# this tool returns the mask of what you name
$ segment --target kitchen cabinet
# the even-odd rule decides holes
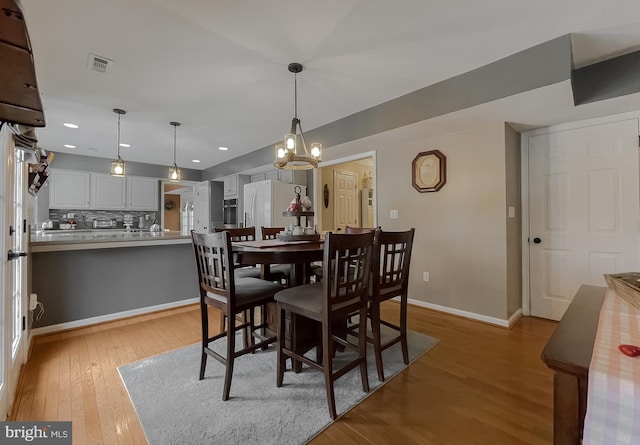
[[[49,186],[49,209],[65,209],[126,210],[157,211],[159,207],[159,180],[154,178],[129,176],[125,178],[112,176],[107,174],[54,169],[50,169]]]
[[[224,185],[224,199],[236,199],[243,195],[243,189],[244,185],[250,182],[250,176],[246,175],[239,175],[237,174],[226,177],[223,179]]]
[[[153,178],[139,177],[134,177],[128,176],[126,189],[127,193],[126,208],[132,210],[148,210],[157,211],[159,202],[159,181]]]
[[[277,169],[273,169],[266,172],[265,173],[265,179],[270,180],[279,180],[279,174]]]
[[[226,198],[237,197],[237,175],[235,175],[224,178],[224,197]]]
[[[90,209],[91,174],[87,172],[73,171],[50,169],[49,184],[49,207],[53,209]]]
[[[105,174],[91,173],[91,208],[103,210],[120,210],[125,208],[126,204],[126,197],[127,183],[124,177],[118,177]]]
[[[279,171],[279,180],[285,183],[303,185],[307,185],[307,170],[288,170],[284,169]]]
[[[264,172],[262,173],[255,174],[250,176],[250,181],[251,183],[261,181],[266,179],[265,173]]]

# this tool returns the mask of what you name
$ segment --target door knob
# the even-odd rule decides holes
[[[9,250],[8,253],[8,261],[14,260],[20,258],[18,257],[23,257],[27,256],[27,253],[25,252],[14,252],[11,250]]]
[[[536,244],[540,244],[542,240],[540,239],[542,238],[536,237],[533,240],[533,242]]]

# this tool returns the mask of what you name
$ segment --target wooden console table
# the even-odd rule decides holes
[[[600,311],[607,288],[587,285],[582,285],[578,291],[545,347],[541,355],[543,362],[554,371],[554,445],[579,445],[581,441],[586,410],[588,374],[597,330]]]

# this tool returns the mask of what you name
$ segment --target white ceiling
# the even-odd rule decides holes
[[[470,0],[323,0],[251,0],[217,1],[197,0],[21,0],[33,48],[39,88],[43,96],[47,126],[37,131],[41,146],[47,150],[110,158],[116,156],[116,116],[111,109],[123,108],[121,141],[132,145],[120,151],[125,160],[170,165],[173,158],[173,129],[168,122],[178,120],[178,165],[200,170],[274,143],[288,131],[293,113],[293,75],[286,70],[290,62],[301,62],[306,69],[298,76],[298,112],[306,131],[568,33],[574,33],[575,64],[580,66],[640,47],[640,3],[635,0],[486,0],[482,2]],[[112,70],[103,74],[88,69],[89,52],[113,60]],[[65,121],[80,125],[75,131],[62,126]],[[76,145],[76,149],[65,149],[64,144]],[[229,151],[219,151],[218,146],[227,146]]]

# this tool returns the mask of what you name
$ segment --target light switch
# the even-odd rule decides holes
[[[515,207],[511,206],[509,206],[508,209],[508,217],[511,218],[515,218]]]
[[[398,219],[398,210],[396,209],[391,209],[390,212],[390,219]]]

